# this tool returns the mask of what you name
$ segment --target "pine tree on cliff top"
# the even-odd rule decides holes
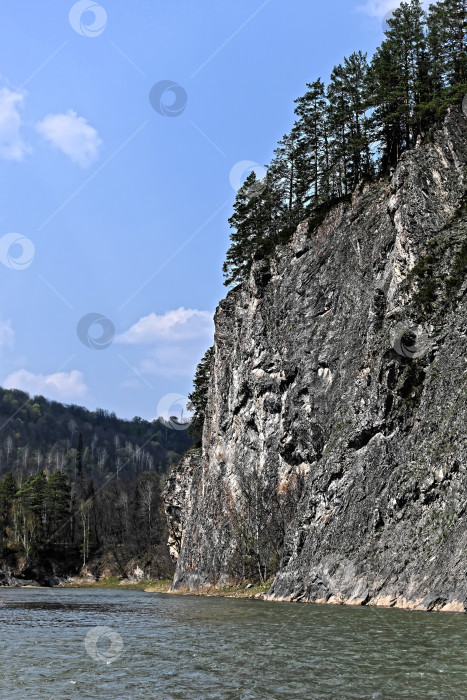
[[[389,27],[386,33],[386,38],[374,56],[371,67],[371,76],[373,92],[372,101],[375,107],[373,120],[382,148],[382,157],[381,170],[385,171],[389,167],[395,165],[403,151],[413,147],[421,130],[419,115],[426,92],[424,85],[426,62],[426,44],[424,30],[424,14],[420,0],[413,0],[409,3],[403,3],[394,12],[392,18],[388,20]]]
[[[411,148],[441,120],[449,106],[459,101],[467,92],[467,0],[442,0],[430,6],[428,14],[424,12],[421,0],[411,0],[400,4],[389,20],[385,38],[368,65],[365,54],[357,51],[334,68],[327,90],[321,79],[307,85],[307,93],[296,101],[296,122],[290,132],[279,142],[265,178],[259,183],[253,172],[238,192],[230,222],[232,228],[231,243],[223,269],[227,285],[239,283],[247,279],[254,258],[267,257],[276,246],[288,241],[300,222],[309,218],[313,226],[317,226],[333,202],[351,194],[362,178],[387,175],[396,164],[403,152]]]
[[[467,80],[467,0],[444,0],[431,6],[428,18],[428,39],[432,56],[432,68],[438,90],[447,89],[446,95],[452,99],[461,96],[465,93]]]
[[[254,170],[247,178],[238,191],[234,206],[234,212],[229,222],[233,230],[231,237],[231,245],[227,253],[226,260],[223,267],[223,271],[226,278],[226,285],[245,279],[251,266],[252,256],[261,246],[261,241],[265,227],[265,211],[262,205],[262,197],[263,185],[257,178]]]
[[[323,167],[326,162],[326,138],[325,123],[327,103],[325,97],[325,84],[319,79],[313,83],[307,85],[308,90],[303,97],[297,99],[295,113],[298,118],[296,125],[297,141],[297,150],[299,157],[299,167],[297,175],[297,186],[298,194],[302,199],[305,210],[318,203],[320,196],[320,177]]]

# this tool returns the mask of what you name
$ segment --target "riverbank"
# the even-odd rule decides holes
[[[410,600],[403,597],[377,596],[373,598],[332,596],[327,599],[305,601],[303,597],[295,598],[280,598],[268,594],[272,584],[272,579],[263,584],[246,583],[239,585],[211,586],[203,586],[196,590],[185,587],[171,591],[172,579],[164,579],[154,580],[144,579],[136,581],[115,576],[94,580],[78,577],[63,579],[51,586],[45,586],[35,581],[29,580],[21,581],[17,580],[11,585],[4,588],[44,588],[51,587],[58,588],[124,590],[139,590],[149,593],[161,593],[175,595],[214,598],[255,599],[271,602],[308,602],[308,604],[350,607],[358,606],[363,607],[393,608],[402,610],[432,612],[467,613],[464,602],[453,600],[444,600],[435,595],[428,595],[424,599]]]
[[[143,589],[148,593],[167,592],[174,595],[190,596],[213,597],[263,599],[266,595],[272,584],[272,580],[262,584],[246,584],[235,586],[203,586],[196,590],[185,588],[174,590],[161,591],[156,588],[158,587],[148,586]]]
[[[311,604],[335,606],[392,608],[406,610],[432,612],[467,613],[463,602],[453,600],[449,601],[441,599],[435,595],[425,597],[425,599],[411,600],[401,597],[390,597],[378,596],[366,599],[362,597],[346,598],[342,596],[332,596],[327,599],[323,599],[312,601],[304,601],[302,597],[298,599],[288,598],[280,598],[268,595],[272,583],[272,579],[263,584],[251,584],[216,586],[203,586],[196,590],[185,587],[171,591],[172,579],[165,579],[152,581],[145,579],[137,582],[129,580],[122,580],[117,577],[110,577],[94,581],[77,578],[59,585],[65,588],[83,588],[141,590],[148,593],[168,593],[172,595],[223,598],[250,599],[260,599],[272,602],[307,602]]]
[[[272,580],[263,585],[249,583],[235,586],[206,586],[196,590],[185,588],[174,591],[170,590],[172,583],[171,579],[156,580],[152,581],[145,579],[136,582],[115,577],[109,577],[94,581],[82,578],[75,578],[59,585],[62,588],[140,590],[149,593],[169,593],[173,595],[208,597],[263,599],[270,588]]]
[[[357,596],[350,598],[338,595],[316,600],[304,600],[303,596],[296,598],[292,596],[283,599],[273,595],[268,595],[273,579],[263,584],[250,584],[235,586],[203,586],[196,590],[183,587],[174,591],[170,590],[160,590],[160,588],[149,586],[144,587],[145,591],[150,593],[165,592],[175,595],[189,596],[261,599],[270,602],[284,602],[307,603],[311,605],[321,605],[351,607],[364,607],[391,608],[409,611],[457,613],[463,614],[467,612],[465,603],[454,599],[448,600],[442,598],[435,594],[430,594],[421,599],[408,599],[403,596],[376,596],[372,598],[368,596]]]
[[[152,580],[144,579],[137,581],[133,581],[129,579],[121,579],[118,577],[113,577],[103,578],[96,581],[76,577],[67,581],[59,587],[64,588],[108,589],[139,590],[145,590],[150,586],[151,592],[164,593],[168,592],[172,583],[171,579]]]
[[[172,583],[172,579],[161,579],[157,580],[143,579],[137,581],[129,579],[122,579],[116,575],[112,577],[105,577],[95,580],[85,577],[70,577],[66,579],[56,579],[48,586],[41,585],[39,581],[14,579],[10,584],[4,587],[23,588],[29,587],[46,588],[50,587],[57,588],[76,589],[141,590],[148,593],[169,593],[173,595],[189,596],[263,599],[272,585],[272,579],[263,585],[248,583],[240,585],[213,586],[206,586],[196,590],[185,588],[174,591],[170,590]]]

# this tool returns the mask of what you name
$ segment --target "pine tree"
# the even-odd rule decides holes
[[[344,84],[344,69],[342,65],[338,65],[333,70],[327,91],[328,107],[329,142],[330,178],[330,192],[331,198],[340,198],[348,194],[350,181],[349,133],[349,111]]]
[[[423,108],[429,92],[427,69],[427,49],[425,37],[425,17],[420,0],[411,0],[410,3],[403,2],[388,21],[389,28],[386,32],[386,39],[373,58],[371,76],[372,80],[374,112],[373,120],[383,144],[382,165],[383,172],[395,164],[403,151],[414,146],[423,125]]]
[[[298,196],[302,202],[304,210],[310,212],[310,207],[318,205],[322,196],[320,180],[323,172],[327,171],[326,154],[326,129],[327,107],[325,96],[325,84],[319,79],[313,83],[307,85],[308,90],[304,95],[296,100],[297,105],[295,112],[298,118],[296,126],[298,164],[297,173],[297,188]]]
[[[233,230],[231,237],[231,245],[227,253],[226,260],[223,267],[226,285],[245,280],[248,276],[252,263],[252,256],[265,245],[264,233],[265,229],[265,209],[263,205],[263,194],[264,184],[258,180],[254,171],[247,178],[237,194],[234,206],[234,213],[228,222]]]
[[[354,189],[362,177],[370,177],[373,169],[370,148],[371,138],[369,122],[367,115],[369,102],[368,65],[366,54],[359,53],[353,53],[349,58],[345,58],[342,73],[342,86],[347,114],[348,148],[351,164],[350,181],[346,191]]]
[[[47,482],[44,494],[44,499],[46,504],[48,517],[47,528],[47,536],[49,540],[56,541],[64,541],[67,537],[67,528],[69,527],[70,505],[70,494],[71,490],[68,478],[61,470],[57,470],[49,478]]]
[[[192,437],[197,441],[201,439],[203,430],[208,394],[210,374],[214,348],[210,347],[205,353],[196,370],[193,390],[188,397],[189,401],[188,408],[194,414],[190,424],[189,430]]]
[[[298,163],[300,153],[297,129],[293,128],[291,132],[283,137],[279,142],[268,170],[270,184],[272,184],[276,201],[280,203],[279,217],[276,243],[286,242],[294,232],[304,213],[304,203],[298,195],[300,169]]]
[[[395,165],[403,150],[402,124],[399,114],[399,104],[400,100],[399,89],[398,64],[392,46],[392,42],[387,40],[378,49],[372,61],[370,72],[370,80],[372,88],[372,103],[374,107],[372,118],[373,125],[381,153],[380,160],[380,169],[382,173],[388,172],[391,166]]]
[[[441,109],[464,95],[467,88],[467,0],[444,0],[432,5],[429,10],[428,21],[428,41],[432,58],[433,72],[433,80],[437,91],[442,93],[437,103]]]

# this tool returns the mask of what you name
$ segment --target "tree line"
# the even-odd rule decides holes
[[[419,140],[427,137],[451,105],[460,101],[467,91],[467,61],[466,54],[467,0],[443,0],[434,4],[425,12],[420,0],[401,3],[388,20],[384,40],[370,61],[361,51],[355,52],[334,68],[327,87],[321,78],[307,85],[307,92],[296,100],[294,127],[280,141],[264,178],[260,181],[252,171],[237,194],[233,214],[229,220],[232,229],[230,245],[223,268],[226,285],[240,283],[247,278],[253,259],[268,257],[278,245],[288,241],[301,221],[308,220],[317,226],[332,205],[349,197],[362,180],[372,181],[388,175],[404,151],[414,148]]]
[[[59,469],[51,473],[42,471],[24,478],[22,474],[8,473],[0,483],[0,560],[15,567],[20,560],[26,563],[24,568],[48,570],[60,575],[74,574],[94,560],[100,559],[111,563],[121,576],[129,576],[128,564],[139,564],[147,574],[157,577],[170,573],[171,565],[166,546],[167,534],[161,495],[161,479],[156,472],[141,473],[133,481],[120,483],[115,480],[97,490],[92,480],[85,481],[82,477],[75,481]]]
[[[75,405],[65,405],[39,396],[29,397],[24,391],[0,389],[0,476],[10,471],[24,478],[44,470],[49,473],[60,470],[75,481],[82,476],[86,479],[92,478],[98,486],[112,476],[119,480],[131,481],[143,472],[154,471],[160,474],[166,473],[171,465],[177,462],[192,442],[187,430],[173,430],[169,422],[161,418],[150,422],[136,416],[133,420],[118,419],[115,414],[101,409],[94,411]]]

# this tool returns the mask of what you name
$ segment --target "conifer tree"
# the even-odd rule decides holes
[[[60,541],[65,541],[67,534],[66,529],[67,529],[70,512],[70,495],[71,491],[68,477],[60,470],[58,470],[48,478],[44,494],[44,499],[46,504],[48,517],[47,522],[47,534],[49,539]]]
[[[202,435],[204,423],[208,394],[209,382],[211,370],[211,365],[214,348],[210,347],[206,352],[200,362],[196,370],[193,390],[188,397],[189,400],[188,409],[194,413],[189,429],[190,433],[195,440],[199,441]]]
[[[304,210],[309,211],[310,206],[318,205],[321,197],[321,174],[327,169],[326,156],[326,131],[327,105],[325,95],[325,84],[319,79],[313,83],[307,85],[308,90],[304,95],[296,100],[297,105],[295,112],[298,118],[296,125],[298,162],[297,183],[298,196],[301,198]]]
[[[338,65],[333,70],[327,92],[328,104],[329,144],[330,161],[331,193],[331,198],[340,198],[348,194],[350,182],[349,171],[350,166],[349,149],[349,112],[344,83],[344,69],[342,65]]]
[[[349,188],[353,190],[363,176],[370,176],[372,172],[372,163],[370,150],[371,136],[367,114],[369,97],[368,78],[368,64],[366,55],[360,51],[345,59],[341,75],[343,94],[346,107],[348,138],[348,148],[351,165]]]
[[[433,69],[435,84],[438,89],[443,89],[447,90],[441,103],[443,107],[448,103],[465,94],[467,79],[467,0],[443,0],[430,6],[428,20],[428,40],[433,61]]]
[[[386,171],[388,167],[395,164],[403,151],[414,146],[421,129],[421,113],[423,101],[426,97],[426,67],[427,55],[424,27],[424,13],[420,0],[411,0],[410,4],[404,1],[394,12],[388,23],[385,40],[375,54],[372,64],[374,119],[373,120],[383,142],[382,170]]]
[[[247,278],[252,262],[252,256],[265,245],[265,210],[263,204],[263,184],[258,180],[254,171],[247,178],[237,194],[234,206],[234,212],[229,222],[233,231],[231,235],[231,245],[228,251],[224,265],[223,270],[227,285],[242,281]]]
[[[277,243],[287,241],[300,221],[304,210],[303,203],[298,196],[299,173],[300,169],[298,165],[299,153],[299,141],[297,131],[295,127],[291,132],[283,137],[279,142],[268,170],[269,180],[273,185],[277,200],[281,202],[280,213],[280,224],[277,232],[278,236]]]
[[[372,117],[373,125],[380,150],[380,170],[384,173],[398,161],[403,149],[402,123],[399,114],[400,97],[399,92],[399,75],[397,59],[394,53],[391,40],[385,40],[377,50],[373,58],[370,71],[370,79],[372,90],[372,102],[374,109]]]

